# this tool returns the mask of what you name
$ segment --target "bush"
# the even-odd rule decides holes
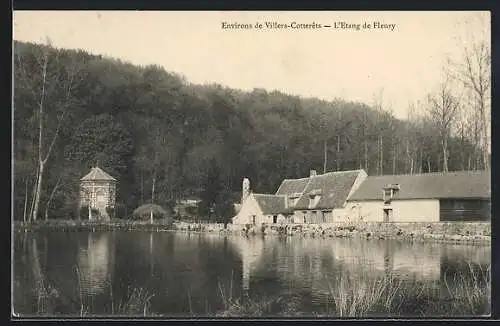
[[[132,215],[134,219],[141,220],[146,220],[150,219],[151,210],[153,213],[153,219],[160,219],[169,220],[171,223],[173,220],[173,216],[167,212],[164,208],[158,205],[154,204],[145,204],[135,209]]]

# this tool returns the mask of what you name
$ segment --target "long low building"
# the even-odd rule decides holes
[[[297,179],[284,179],[275,194],[259,194],[251,192],[248,178],[244,180],[242,198],[238,213],[233,219],[233,224],[249,224],[256,225],[276,223],[329,223],[362,221],[371,222],[428,222],[451,221],[489,221],[491,217],[491,183],[489,171],[476,171],[403,175],[368,176],[364,170],[340,171],[317,175],[313,169],[309,177]]]
[[[347,201],[348,216],[352,219],[363,221],[386,222],[428,222],[451,221],[489,221],[491,217],[491,177],[489,171],[469,171],[465,172],[433,173],[405,175],[369,176],[352,195]]]

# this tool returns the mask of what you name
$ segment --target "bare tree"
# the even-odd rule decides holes
[[[64,118],[67,109],[71,102],[74,83],[74,78],[76,74],[76,64],[70,64],[67,71],[63,74],[60,71],[59,56],[50,43],[48,38],[46,44],[38,49],[29,54],[34,58],[34,67],[25,68],[21,54],[17,50],[16,57],[18,66],[21,71],[21,78],[27,80],[38,74],[40,75],[40,83],[28,83],[35,86],[31,88],[31,92],[33,99],[36,103],[36,114],[38,118],[37,157],[37,173],[34,191],[30,220],[36,221],[38,214],[43,186],[43,178],[47,162],[50,157],[59,134]],[[50,137],[46,129],[46,125],[48,117],[47,110],[47,99],[50,98],[50,107],[57,112],[57,125],[54,131]],[[59,96],[63,98],[53,98]],[[49,143],[48,147],[44,144]]]
[[[442,155],[442,168],[444,172],[448,172],[448,141],[451,134],[452,125],[456,118],[460,104],[459,98],[454,95],[451,86],[452,86],[448,75],[445,73],[445,78],[440,84],[438,90],[434,93],[428,95],[428,111],[431,119],[438,129],[441,143]]]
[[[59,188],[62,177],[59,177],[53,189],[45,206],[45,219],[47,222],[48,218],[48,213],[50,206],[51,203],[56,193],[58,188]]]
[[[475,128],[473,137],[477,142],[474,144],[479,147],[482,153],[482,164],[485,169],[489,169],[490,135],[489,131],[491,119],[491,31],[488,19],[480,14],[474,14],[467,18],[460,24],[464,33],[458,37],[458,41],[461,52],[461,57],[457,60],[449,60],[449,66],[454,78],[459,81],[469,93],[472,101],[471,108],[475,114],[473,118],[478,125]]]
[[[383,153],[384,149],[383,140],[384,127],[381,127],[384,116],[384,108],[383,95],[384,91],[382,87],[379,92],[380,93],[373,96],[373,107],[377,113],[377,121],[378,135],[377,142],[378,154],[378,158],[377,171],[379,175],[383,175],[383,164],[384,160]]]

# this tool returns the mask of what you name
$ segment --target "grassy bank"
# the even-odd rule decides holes
[[[47,220],[39,221],[32,223],[14,222],[13,225],[14,231],[19,232],[24,232],[40,230],[74,231],[102,231],[121,230],[132,231],[136,230],[149,231],[161,231],[172,230],[173,225],[171,220],[163,220],[157,219],[152,222],[144,220],[118,219],[113,219],[111,220]]]
[[[340,274],[327,286],[328,297],[321,311],[301,311],[300,297],[288,298],[277,296],[273,297],[261,295],[251,297],[247,294],[235,296],[231,284],[227,289],[219,283],[218,290],[222,305],[214,311],[199,312],[193,311],[190,298],[186,304],[188,313],[185,317],[289,317],[307,316],[337,318],[362,317],[422,317],[426,316],[437,317],[461,317],[486,316],[490,314],[491,295],[491,277],[490,269],[477,271],[471,267],[470,271],[448,276],[448,281],[441,280],[432,282],[404,281],[391,274],[374,277],[366,274],[348,273]],[[127,294],[121,298],[114,298],[110,294],[110,311],[106,316],[115,316],[169,317],[157,311],[152,311],[151,301],[155,295],[142,288],[129,288]],[[34,314],[38,316],[61,316],[57,309],[57,301],[62,294],[46,284],[37,284],[35,295]],[[75,306],[73,316],[84,317],[98,316],[79,291],[80,295]]]

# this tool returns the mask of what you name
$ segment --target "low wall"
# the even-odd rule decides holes
[[[122,230],[167,231],[171,230],[193,232],[203,232],[240,235],[266,235],[289,236],[320,237],[358,237],[370,239],[401,239],[415,241],[426,241],[480,243],[490,244],[491,240],[491,224],[487,222],[449,222],[421,223],[387,223],[375,222],[353,223],[296,224],[277,224],[247,225],[215,223],[197,223],[173,222],[166,220],[155,220],[153,224],[148,221],[116,220],[104,221],[78,221],[50,220],[36,223],[27,223],[15,222],[13,226],[15,231],[33,231],[43,229],[69,231],[89,230],[94,231]]]
[[[362,223],[294,224],[263,224],[259,226],[249,225],[228,224],[225,229],[223,224],[204,224],[174,223],[174,229],[183,231],[202,232],[218,232],[222,234],[299,236],[318,237],[357,237],[379,239],[403,239],[415,241],[467,242],[482,243],[491,243],[491,224],[487,222],[449,222],[421,223],[394,223],[366,222]]]

